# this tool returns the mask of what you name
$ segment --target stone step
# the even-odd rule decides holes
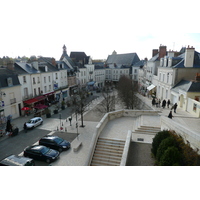
[[[150,133],[158,133],[160,131],[156,130],[148,130],[138,129],[136,130],[135,131],[135,132],[139,132]]]
[[[140,134],[143,135],[141,134],[148,135],[156,135],[158,133],[156,132],[141,132],[135,131],[132,133],[136,134]]]
[[[121,157],[114,155],[113,155],[109,154],[111,155],[107,154],[95,153],[95,158],[103,158],[117,160],[121,161]]]
[[[101,164],[102,166],[106,165],[115,166],[119,166],[121,161],[117,161],[109,159],[101,158],[95,158],[95,156],[93,160],[92,161],[92,165],[93,163],[96,164]]]
[[[148,129],[151,130],[149,129],[157,130],[161,130],[161,128],[160,127],[148,126],[141,126],[137,129],[141,128],[144,129]]]
[[[98,144],[97,142],[96,148],[99,149],[97,148],[101,148],[105,149],[110,150],[123,151],[124,147],[120,146],[115,146],[103,144]]]
[[[121,157],[123,152],[124,151],[119,151],[109,150],[109,151],[106,149],[97,149],[96,148],[95,153],[102,154],[106,155],[117,156]]]
[[[113,143],[116,144],[123,144],[124,146],[125,142],[124,140],[119,140],[104,138],[99,138],[98,141],[99,142]]]

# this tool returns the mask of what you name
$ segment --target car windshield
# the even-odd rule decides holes
[[[30,124],[34,123],[34,120],[29,120],[28,123],[32,123]]]
[[[58,144],[62,143],[64,139],[60,138],[56,138],[54,141]]]
[[[41,150],[42,155],[43,154],[46,154],[50,149],[47,147],[43,147]]]

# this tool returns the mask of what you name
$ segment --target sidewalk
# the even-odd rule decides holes
[[[184,126],[188,127],[189,128],[199,134],[200,134],[200,118],[198,118],[191,114],[185,111],[178,107],[176,112],[175,114],[173,110],[173,116],[174,116],[172,120],[176,121]],[[156,106],[152,106],[152,99],[143,96],[139,94],[137,96],[150,107],[154,110],[160,111],[159,115],[168,117],[170,110],[172,106],[172,105],[168,108],[162,109],[164,108],[157,108]]]

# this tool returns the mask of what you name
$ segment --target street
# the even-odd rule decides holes
[[[54,114],[49,118],[43,118],[44,122],[43,124],[33,129],[29,130],[28,130],[26,134],[23,130],[19,132],[19,134],[13,137],[8,137],[7,139],[0,141],[0,160],[12,154],[17,155],[23,152],[24,149],[28,146],[32,145],[37,142],[40,138],[46,135],[60,127],[60,122],[62,121],[64,127],[69,125],[69,121],[68,118],[73,115],[72,114],[72,108],[70,107],[63,110],[61,110],[58,114]],[[59,132],[61,133],[56,133],[54,134],[70,142],[71,142],[76,138],[77,134],[64,132]],[[39,161],[35,161],[36,165],[39,166],[43,166],[50,165],[46,163]],[[88,98],[88,103],[94,99],[98,97],[99,96],[90,96],[90,98]],[[75,120],[74,118],[71,120]],[[61,153],[60,158],[62,154],[63,153]],[[61,115],[61,119],[60,118]]]

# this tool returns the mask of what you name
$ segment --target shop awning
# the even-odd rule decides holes
[[[47,93],[42,96],[46,96],[54,94],[56,92],[49,92],[51,93]]]
[[[36,101],[40,101],[46,99],[46,97],[44,96],[38,96],[34,98],[38,100]]]
[[[31,104],[37,102],[38,102],[38,100],[34,98],[24,101],[25,104]]]
[[[93,86],[95,83],[93,80],[92,82],[88,82],[87,85],[89,86]]]
[[[147,88],[148,91],[150,91],[156,87],[157,86],[154,86],[153,84],[148,87]]]

